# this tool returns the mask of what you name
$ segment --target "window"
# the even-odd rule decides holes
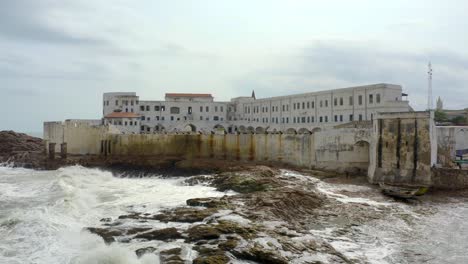
[[[188,114],[192,114],[192,108],[190,105],[188,108]]]
[[[172,121],[174,121],[174,116],[171,116],[170,119]]]
[[[221,112],[225,111],[223,110],[223,106],[220,106],[220,112]]]
[[[140,106],[140,110],[143,111],[145,111],[145,107],[144,106]]]
[[[359,121],[362,121],[363,120],[362,115],[363,114],[359,114]]]
[[[296,103],[293,103],[293,110],[297,109],[296,108]]]
[[[203,116],[200,116],[200,120],[203,120]]]
[[[128,108],[127,109],[126,107],[125,112],[128,112]]]
[[[310,102],[307,102],[307,109],[310,109]]]
[[[340,98],[340,106],[343,106],[343,98]]]
[[[163,104],[161,107],[161,111],[165,112],[163,111],[165,111],[165,106]]]
[[[359,95],[358,98],[358,104],[361,105],[362,105],[362,95]]]
[[[305,104],[306,103],[302,102],[302,109],[305,109]]]
[[[128,125],[127,121],[125,121],[124,124],[126,127]]]
[[[310,123],[310,117],[308,115],[307,119],[307,123]]]
[[[323,107],[323,101],[320,101],[320,107]]]
[[[144,131],[145,127],[143,126],[141,126],[140,129],[142,131]]]
[[[218,121],[219,119],[219,117],[218,116],[214,116],[213,119],[214,121]]]
[[[218,106],[215,106],[214,109],[215,112],[219,111],[218,110]],[[249,114],[250,112],[250,106],[249,108]]]
[[[325,107],[328,107],[328,100],[325,100]]]
[[[131,106],[135,105],[134,104],[134,101],[132,99],[131,101]]]
[[[310,104],[312,104],[312,109],[315,108],[315,102],[314,101]]]
[[[353,96],[350,96],[349,99],[349,105],[352,106],[353,104]]]
[[[145,120],[150,121],[150,117],[146,117],[148,118]]]
[[[352,114],[350,115],[349,116],[349,121],[353,121],[353,114]]]
[[[164,115],[163,117],[162,115],[161,120],[164,121],[165,119]]]
[[[148,104],[146,107],[146,111],[150,111],[150,106]]]
[[[302,123],[305,123],[306,119],[305,117],[302,117],[301,120]]]
[[[145,116],[142,116],[141,119],[143,121],[146,119]]]
[[[155,106],[154,109],[156,111],[160,111],[160,107],[159,106]]]
[[[376,103],[380,103],[381,102],[381,98],[380,94],[376,94]]]
[[[338,116],[336,114],[334,117],[334,121],[337,122],[338,122]]]
[[[209,112],[209,107],[207,105],[205,108],[206,113],[207,112]]]
[[[340,115],[340,122],[343,122],[343,115]]]
[[[180,112],[180,108],[178,107],[171,107],[170,109],[170,113],[173,114],[179,114]]]
[[[200,106],[200,112],[203,112],[203,106]]]
[[[293,117],[293,123],[296,123],[296,117]]]
[[[133,121],[131,121],[129,122],[130,126],[133,126]]]
[[[322,123],[323,122],[323,118],[322,115],[319,119],[319,122]]]
[[[334,98],[334,106],[337,106],[338,99],[336,98]]]
[[[156,120],[159,121],[160,120],[160,116],[156,116]]]
[[[369,96],[369,103],[372,104],[373,102],[373,96],[371,93]]]
[[[115,103],[116,106],[118,106],[118,100],[116,100]]]
[[[311,118],[311,122],[314,123],[315,121],[313,115]]]
[[[325,116],[325,122],[328,122],[328,116]]]

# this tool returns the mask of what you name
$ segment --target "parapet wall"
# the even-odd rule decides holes
[[[318,168],[341,171],[367,171],[369,163],[369,146],[370,130],[366,128],[347,128],[319,131],[312,134],[175,134],[111,134],[111,126],[95,126],[70,122],[50,122],[44,124],[44,138],[47,142],[56,143],[56,152],[60,152],[60,143],[67,142],[67,153],[74,155],[87,155],[85,154],[121,157],[127,156],[140,157],[147,157],[152,159],[172,157],[183,159],[214,158],[219,159],[244,161],[281,163],[304,168]]]

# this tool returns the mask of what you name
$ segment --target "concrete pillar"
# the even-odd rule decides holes
[[[44,144],[43,148],[44,146],[43,151],[43,155],[46,156],[48,154],[49,150],[49,142],[48,140],[44,140],[43,143]]]
[[[49,143],[49,159],[53,160],[54,158],[55,160],[55,149],[56,143]]]
[[[61,146],[61,157],[62,159],[66,159],[67,157],[67,143],[62,143]]]

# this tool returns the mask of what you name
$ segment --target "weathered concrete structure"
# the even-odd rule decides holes
[[[433,121],[433,112],[408,112],[406,113],[384,113],[377,115],[373,125],[373,131],[371,145],[371,160],[369,168],[369,181],[374,183],[383,182],[397,184],[431,186],[431,167],[436,164],[437,148],[435,133],[435,125]]]

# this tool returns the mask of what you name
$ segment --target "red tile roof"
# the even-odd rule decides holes
[[[106,118],[136,118],[141,117],[138,114],[130,112],[113,112],[103,117]]]
[[[168,97],[212,97],[212,95],[210,94],[203,94],[187,93],[166,93],[165,96]]]

